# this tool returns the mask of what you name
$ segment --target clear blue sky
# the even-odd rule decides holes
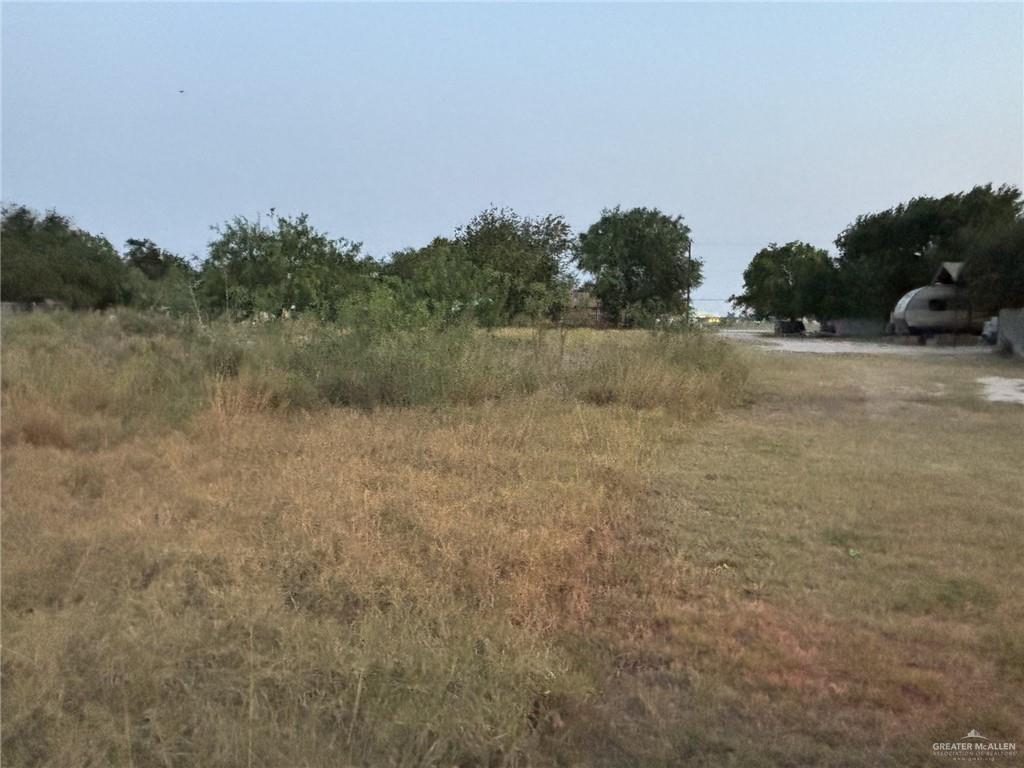
[[[1021,185],[1024,167],[1024,4],[524,5],[2,4],[2,198],[40,208],[57,208],[86,229],[105,233],[119,248],[127,237],[148,237],[179,253],[204,256],[211,226],[236,214],[308,212],[317,227],[364,243],[374,257],[448,233],[490,203],[529,214],[562,213],[580,230],[594,221],[603,207],[646,205],[684,215],[694,232],[695,253],[706,261],[706,283],[696,297],[716,300],[737,291],[749,256],[767,242],[801,239],[826,247],[853,217],[923,194],[944,194],[988,182]]]

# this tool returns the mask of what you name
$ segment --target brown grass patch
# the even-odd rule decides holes
[[[447,393],[436,402],[398,407],[325,407],[317,383],[276,364],[272,345],[263,361],[221,349],[176,388],[139,355],[174,353],[192,361],[191,340],[99,336],[94,357],[130,370],[109,397],[86,397],[75,382],[54,381],[60,330],[18,329],[4,347],[3,565],[3,758],[13,765],[600,765],[926,765],[933,740],[955,738],[968,728],[1014,740],[1024,615],[1018,601],[1021,481],[1014,453],[1024,415],[959,399],[976,370],[923,361],[751,357],[755,401],[743,408],[743,372],[719,350],[639,335],[581,333],[539,352],[531,337],[502,332],[482,341],[523,364],[527,378],[489,370],[484,378],[440,378],[425,389],[410,384],[394,356],[384,367],[389,394]],[[40,403],[58,416],[69,442],[59,450],[22,439],[24,422]],[[899,386],[944,376],[951,398],[925,407]],[[128,405],[167,390],[178,394],[147,413],[125,415]],[[586,393],[595,380],[615,394],[596,404]],[[906,451],[907,444],[932,446],[927,455]]]

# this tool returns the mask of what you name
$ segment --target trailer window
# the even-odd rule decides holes
[[[947,301],[944,299],[930,299],[928,305],[930,311],[934,311],[939,312],[946,311],[947,307]]]

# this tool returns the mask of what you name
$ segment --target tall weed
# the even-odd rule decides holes
[[[638,409],[665,409],[680,414],[710,410],[735,401],[745,386],[745,368],[725,343],[699,334],[652,334],[644,331],[560,332],[521,329],[487,332],[466,324],[441,325],[409,316],[390,319],[385,305],[343,327],[302,320],[259,324],[218,322],[201,326],[186,320],[123,310],[114,315],[32,315],[4,321],[4,438],[60,447],[102,447],[147,431],[182,428],[198,411],[209,410],[222,425],[238,414],[270,409],[310,410],[337,405],[360,408],[467,405],[519,398],[539,393],[595,404],[616,404]]]

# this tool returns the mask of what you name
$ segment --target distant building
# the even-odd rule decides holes
[[[694,317],[699,326],[716,327],[722,323],[723,318],[720,316],[710,312],[696,311],[694,313]]]
[[[600,327],[606,324],[602,314],[600,301],[591,291],[583,289],[576,289],[571,292],[568,308],[564,314],[563,321],[568,325],[592,327]]]

